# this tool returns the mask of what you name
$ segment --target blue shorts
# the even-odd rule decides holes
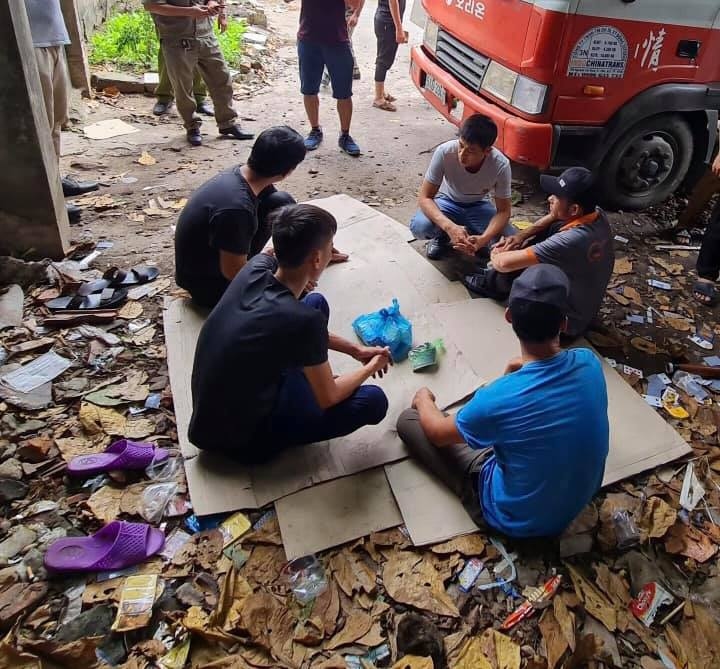
[[[352,97],[353,56],[351,46],[349,42],[328,45],[299,39],[297,46],[298,50],[301,91],[303,95],[317,95],[320,89],[324,67],[328,70],[332,86],[333,98],[338,99],[347,99]]]

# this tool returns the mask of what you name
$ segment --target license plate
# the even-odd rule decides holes
[[[453,118],[459,121],[462,121],[464,116],[464,104],[462,100],[455,100],[454,108],[450,111]]]
[[[427,73],[424,88],[430,92],[440,100],[443,105],[446,105],[446,92],[443,86],[430,75]]]

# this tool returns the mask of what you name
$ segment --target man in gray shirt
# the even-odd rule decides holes
[[[60,0],[24,0],[30,27],[45,106],[56,155],[59,161],[61,129],[68,122],[69,93],[71,88],[66,58],[65,48],[70,42],[60,5]],[[98,189],[98,185],[93,182],[80,182],[71,177],[64,177],[62,181],[64,196],[74,196]],[[77,220],[80,215],[80,208],[69,202],[67,208],[70,219]]]
[[[568,276],[570,287],[567,335],[573,338],[582,335],[601,306],[614,266],[613,236],[605,213],[598,206],[593,174],[585,168],[575,167],[567,170],[558,177],[542,175],[541,186],[549,195],[550,213],[527,230],[503,240],[493,248],[491,255],[492,269],[465,277],[464,285],[477,294],[501,300],[507,298],[514,279],[528,267],[539,263],[557,265]]]
[[[511,172],[509,160],[493,145],[497,137],[497,127],[491,119],[481,114],[475,114],[465,119],[460,128],[459,138],[440,145],[435,151],[418,196],[419,209],[410,223],[410,228],[417,239],[430,239],[425,250],[429,259],[439,259],[452,247],[470,253],[487,247],[503,234],[510,235],[515,231],[509,224],[511,212]],[[489,200],[490,192],[494,195],[495,205]]]

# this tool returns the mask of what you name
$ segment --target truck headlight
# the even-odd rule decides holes
[[[487,69],[480,88],[485,90],[507,103],[511,105],[516,82],[519,75],[515,72],[497,62],[492,61]]]
[[[427,18],[426,20],[423,39],[423,43],[431,52],[435,53],[437,49],[438,35],[439,29],[438,24]]]
[[[538,114],[542,112],[545,98],[548,87],[522,75],[519,75],[515,86],[511,104],[518,109],[530,114]]]

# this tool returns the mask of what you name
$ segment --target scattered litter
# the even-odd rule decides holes
[[[119,119],[108,119],[88,125],[83,128],[84,133],[89,139],[100,140],[140,132],[138,129]]]
[[[141,155],[138,159],[137,162],[142,165],[146,166],[150,166],[155,165],[157,161],[151,154],[144,150]]]
[[[525,593],[527,599],[511,614],[505,619],[499,628],[504,631],[509,630],[536,611],[545,608],[550,605],[552,599],[557,592],[562,581],[562,577],[558,575],[548,580],[542,588],[528,588]]]
[[[635,376],[642,379],[644,375],[642,370],[633,367],[628,365],[622,365],[622,372],[626,375],[631,376]]]
[[[71,366],[73,362],[51,351],[14,371],[0,377],[2,383],[19,392],[28,393],[59,376]]]
[[[663,588],[659,583],[652,582],[645,585],[635,599],[630,602],[630,611],[649,628],[652,625],[659,608],[665,605],[673,604],[673,596]]]
[[[620,509],[614,512],[612,516],[618,550],[626,550],[640,543],[640,535],[631,514],[625,509]]]
[[[251,524],[247,517],[242,512],[237,512],[226,519],[219,525],[219,529],[223,537],[223,549],[232,544],[250,529]]]
[[[672,290],[672,286],[670,283],[658,280],[653,279],[649,279],[647,282],[649,286],[663,290],[668,291]]]
[[[142,628],[150,622],[157,589],[158,579],[157,574],[130,576],[126,579],[121,592],[116,620],[111,627],[115,632],[125,632]]]
[[[620,235],[614,235],[614,240],[620,243],[625,244],[629,243],[629,239]]]
[[[298,602],[304,605],[315,599],[326,590],[328,585],[323,566],[313,554],[299,558],[288,563],[283,570],[284,577]]]
[[[713,350],[713,342],[705,338],[698,334],[696,334],[689,337],[690,341],[691,341],[702,348],[706,350]]]
[[[687,464],[685,472],[680,497],[680,504],[682,508],[689,512],[693,511],[706,494],[706,492],[695,472],[694,464],[691,462]]]
[[[478,577],[484,566],[484,562],[477,558],[472,558],[467,561],[463,569],[458,576],[458,584],[460,589],[464,592],[469,592],[473,587]]]

